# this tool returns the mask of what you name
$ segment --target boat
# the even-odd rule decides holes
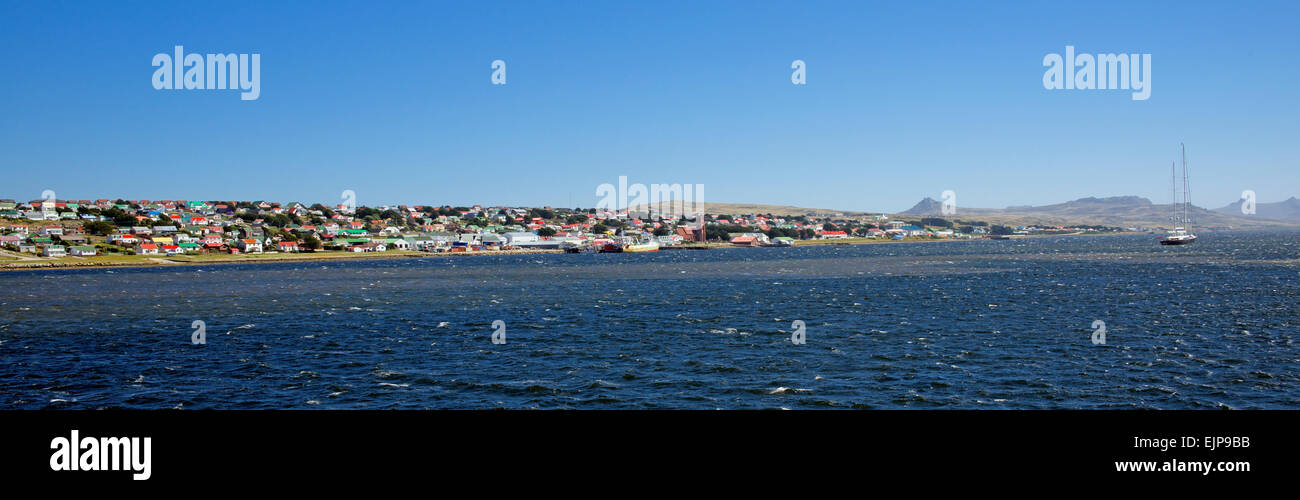
[[[611,239],[602,237],[591,242],[591,246],[599,253],[618,253],[622,252],[622,245]]]
[[[629,240],[622,245],[622,251],[632,253],[657,252],[660,248],[659,243],[652,238],[648,238],[636,241]]]
[[[1169,231],[1167,235],[1159,239],[1160,245],[1184,245],[1194,243],[1198,237],[1186,229],[1190,224],[1188,213],[1189,203],[1185,145],[1180,144],[1182,148],[1183,178],[1183,199],[1181,220],[1179,219],[1176,180],[1176,167],[1171,161],[1171,185],[1173,196],[1173,215],[1171,219],[1175,225],[1174,229]]]
[[[596,246],[586,241],[566,241],[560,244],[565,253],[595,253],[597,250]]]

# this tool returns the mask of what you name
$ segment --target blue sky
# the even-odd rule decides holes
[[[1043,2],[275,2],[255,5],[225,2],[5,2],[0,9],[0,114],[0,198],[35,199],[47,188],[62,198],[235,199],[338,202],[341,190],[355,190],[359,203],[595,206],[597,186],[627,175],[630,182],[705,184],[705,201],[780,204],[853,210],[898,211],[952,188],[960,206],[985,207],[1053,203],[1086,196],[1138,195],[1168,203],[1168,165],[1187,142],[1194,203],[1218,207],[1252,188],[1263,203],[1300,195],[1299,29],[1300,9],[1294,2],[1091,2],[1071,5]],[[154,90],[151,59],[179,44],[188,52],[261,53],[261,95],[257,101],[240,101],[238,92]],[[1042,59],[1068,45],[1080,53],[1151,53],[1152,97],[1135,102],[1128,91],[1045,90]],[[491,85],[492,60],[507,61],[507,85]],[[791,61],[807,63],[807,85],[790,84]]]

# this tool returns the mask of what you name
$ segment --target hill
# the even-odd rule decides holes
[[[1231,215],[1289,222],[1300,222],[1300,199],[1293,197],[1280,202],[1264,203],[1255,203],[1255,214],[1247,215],[1242,214],[1241,209],[1244,200],[1239,200],[1235,202],[1214,210],[1216,212]]]
[[[1013,206],[1001,209],[958,207],[952,218],[982,218],[991,222],[1026,224],[1050,224],[1059,225],[1082,224],[1118,226],[1140,226],[1152,228],[1162,228],[1171,226],[1173,207],[1168,204],[1154,204],[1148,199],[1135,196],[1118,196],[1104,198],[1088,197],[1057,204],[1037,206]],[[1193,205],[1187,211],[1194,227],[1236,228],[1241,229],[1289,226],[1288,222],[1255,217],[1241,216],[1239,210],[1235,215],[1229,212],[1207,210]],[[911,208],[899,214],[905,216],[941,216],[941,204],[927,197]]]

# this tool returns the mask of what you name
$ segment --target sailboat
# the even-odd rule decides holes
[[[1189,202],[1185,146],[1180,143],[1182,150],[1183,176],[1183,199],[1181,220],[1179,219],[1176,182],[1176,170],[1174,165],[1171,161],[1171,185],[1173,192],[1173,218],[1175,228],[1159,240],[1161,245],[1182,245],[1194,243],[1198,237],[1186,229],[1190,224],[1188,213]],[[1182,226],[1177,226],[1181,222]]]

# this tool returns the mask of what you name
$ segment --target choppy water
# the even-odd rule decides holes
[[[1300,233],[1207,233],[1192,247],[1159,247],[1151,236],[1068,237],[1025,240],[660,252],[656,254],[538,255],[132,269],[0,272],[0,408],[1296,408],[1300,402]],[[191,344],[194,320],[206,323],[206,345]],[[807,344],[792,344],[793,321],[804,321]],[[493,321],[504,321],[506,344],[492,344]],[[1092,344],[1095,320],[1105,322],[1106,345]]]

